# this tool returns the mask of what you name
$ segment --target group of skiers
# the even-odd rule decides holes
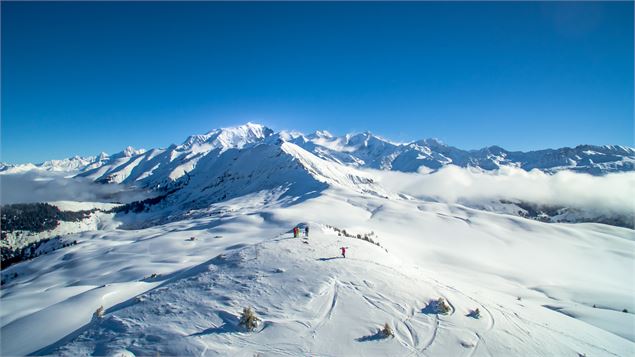
[[[293,237],[295,238],[299,238],[301,234],[301,230],[299,226],[295,226],[293,229]],[[308,239],[309,235],[309,226],[305,224],[304,233],[304,237]],[[342,257],[346,259],[346,251],[349,247],[340,247]]]
[[[293,228],[294,239],[295,238],[301,237],[300,236],[301,229],[297,226]],[[309,237],[309,227],[310,226],[306,225],[304,231],[304,237],[307,238]]]

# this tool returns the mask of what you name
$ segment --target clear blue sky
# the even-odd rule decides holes
[[[191,134],[204,133],[213,128],[257,121],[276,129],[295,129],[306,132],[324,128],[337,134],[366,129],[398,142],[433,136],[459,148],[470,149],[496,144],[516,151],[587,143],[633,145],[633,2],[523,3],[500,2],[462,3],[407,2],[403,3],[234,3],[206,2],[16,3],[2,2],[2,161],[18,163],[118,151],[128,145],[149,148],[179,143]]]

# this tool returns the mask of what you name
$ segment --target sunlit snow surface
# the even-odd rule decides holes
[[[522,202],[568,208],[553,220],[579,220],[634,216],[635,148],[583,146],[518,154],[495,147],[466,152],[429,139],[399,146],[367,133],[335,137],[323,131],[307,136],[294,132],[276,132],[254,123],[189,137],[182,145],[146,151],[129,148],[117,154],[48,162],[38,166],[0,164],[3,203],[51,201],[63,210],[109,209],[113,200],[124,203],[162,194],[167,196],[130,214],[98,212],[80,223],[63,222],[56,230],[34,235],[67,234],[63,239],[79,243],[3,269],[0,296],[0,355],[272,355],[348,356],[352,355],[507,356],[635,356],[635,233],[630,229],[591,223],[543,223],[519,217]],[[252,307],[262,322],[254,332],[245,332],[237,324],[244,307]],[[312,233],[308,241],[291,236],[293,226],[309,224]],[[443,296],[451,306],[448,314],[438,314],[428,304]],[[369,234],[381,246],[341,235],[334,227],[353,236]],[[387,322],[396,336],[384,339],[376,332]],[[106,309],[104,317],[92,317],[100,305]],[[349,248],[346,259],[339,256],[342,246]],[[414,173],[378,171],[373,167]],[[469,315],[478,307],[480,319]],[[565,170],[593,173],[595,177]],[[532,169],[545,168],[550,174]]]
[[[416,199],[386,199],[330,187],[319,195],[290,206],[259,206],[260,194],[251,194],[190,213],[187,219],[139,230],[108,229],[74,234],[79,244],[6,269],[2,275],[19,274],[2,287],[0,302],[2,355],[50,354],[75,355],[89,354],[104,355],[127,352],[137,355],[295,355],[340,356],[358,355],[503,356],[584,355],[591,356],[627,356],[635,354],[634,231],[600,224],[548,224],[500,214],[484,212],[453,204],[423,202]],[[241,311],[251,305],[263,322],[255,332],[244,332],[236,325]],[[373,231],[382,248],[361,240],[338,236],[327,224],[357,235]],[[308,222],[312,230],[308,243],[290,237],[293,225]],[[436,314],[426,307],[430,300],[445,297],[452,307],[447,315]],[[387,322],[394,328],[395,338],[380,339],[376,331]],[[102,304],[106,309],[104,318],[93,318],[93,313]],[[467,316],[476,307],[482,312],[480,320]],[[339,256],[341,246],[349,247],[346,259]]]

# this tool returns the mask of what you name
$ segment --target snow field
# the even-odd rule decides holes
[[[73,355],[86,354],[105,355],[127,351],[136,355],[309,355],[577,355],[631,355],[635,353],[632,277],[635,247],[632,230],[595,224],[548,224],[449,204],[407,200],[391,200],[362,195],[348,190],[332,188],[311,199],[297,201],[295,205],[262,205],[262,193],[244,196],[190,212],[187,219],[138,230],[113,229],[76,233],[79,244],[7,269],[19,275],[0,291],[2,355],[51,354]],[[253,334],[242,331],[237,325],[241,310],[250,305],[263,322]],[[358,239],[339,237],[328,225],[361,235],[373,231],[384,249]],[[426,308],[430,301],[444,296],[452,307],[448,315],[437,315]],[[302,239],[289,239],[293,225],[309,222],[312,231],[307,245]],[[386,321],[394,328],[395,338],[380,339],[376,334]],[[102,304],[107,311],[103,319],[93,319],[92,313]],[[480,320],[465,316],[477,307],[481,312]],[[339,258],[339,246],[348,246],[347,259]]]
[[[215,355],[307,355],[326,356],[349,355],[547,355],[573,355],[577,353],[619,355],[632,351],[632,343],[607,332],[541,306],[517,300],[510,295],[468,294],[455,286],[447,285],[406,266],[380,248],[361,240],[338,237],[328,231],[314,234],[306,245],[301,238],[285,238],[249,246],[218,256],[189,270],[177,279],[168,280],[133,301],[108,310],[104,319],[93,322],[88,329],[71,342],[45,351],[69,355],[84,353],[110,354],[119,351],[128,351],[137,355],[173,355],[192,354]],[[251,306],[262,321],[255,333],[244,332],[237,324],[242,307]],[[426,309],[427,303],[439,297],[446,298],[452,309],[446,316]],[[395,338],[380,338],[376,332],[387,321],[395,331]],[[338,246],[349,246],[348,258],[340,258]],[[481,310],[480,320],[467,316],[474,307]]]

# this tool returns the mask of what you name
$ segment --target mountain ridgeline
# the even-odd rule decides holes
[[[147,188],[170,188],[201,166],[209,168],[223,155],[236,156],[235,151],[252,150],[259,145],[280,146],[282,142],[291,144],[323,160],[355,167],[412,172],[420,170],[433,171],[448,165],[477,168],[484,170],[495,170],[503,166],[511,166],[528,170],[537,169],[550,173],[567,170],[595,175],[635,170],[635,148],[613,145],[598,146],[582,145],[571,148],[548,149],[528,152],[509,151],[497,146],[492,146],[477,150],[462,150],[433,139],[420,140],[409,143],[396,144],[367,132],[352,135],[334,136],[325,131],[318,131],[309,135],[291,131],[276,132],[259,124],[248,123],[239,127],[213,130],[206,134],[189,136],[181,145],[173,145],[164,149],[136,150],[130,147],[114,155],[102,154],[88,158],[76,157],[63,160],[52,160],[40,164],[0,165],[0,172],[9,173],[31,170],[68,171],[101,183],[125,183]]]
[[[258,124],[248,123],[237,127],[212,130],[206,134],[189,136],[181,145],[172,145],[165,149],[137,150],[130,147],[112,156],[104,153],[94,157],[75,157],[63,160],[52,160],[40,164],[0,165],[0,175],[31,173],[35,175],[53,173],[73,176],[99,184],[121,184],[138,188],[150,193],[150,199],[131,203],[119,208],[120,213],[164,210],[182,212],[206,208],[213,204],[252,194],[260,194],[261,205],[273,202],[284,204],[314,197],[329,186],[384,198],[394,197],[376,179],[366,168],[407,172],[433,172],[449,165],[486,171],[509,167],[531,170],[535,169],[551,174],[561,171],[571,171],[599,176],[611,173],[635,171],[635,149],[630,147],[581,145],[574,148],[550,149],[526,152],[512,152],[496,146],[475,150],[462,150],[433,139],[397,144],[367,132],[351,135],[335,136],[323,130],[307,135],[292,131],[277,132]],[[630,220],[622,225],[633,226]],[[586,221],[596,220],[594,215]],[[166,217],[157,217],[158,222]]]

